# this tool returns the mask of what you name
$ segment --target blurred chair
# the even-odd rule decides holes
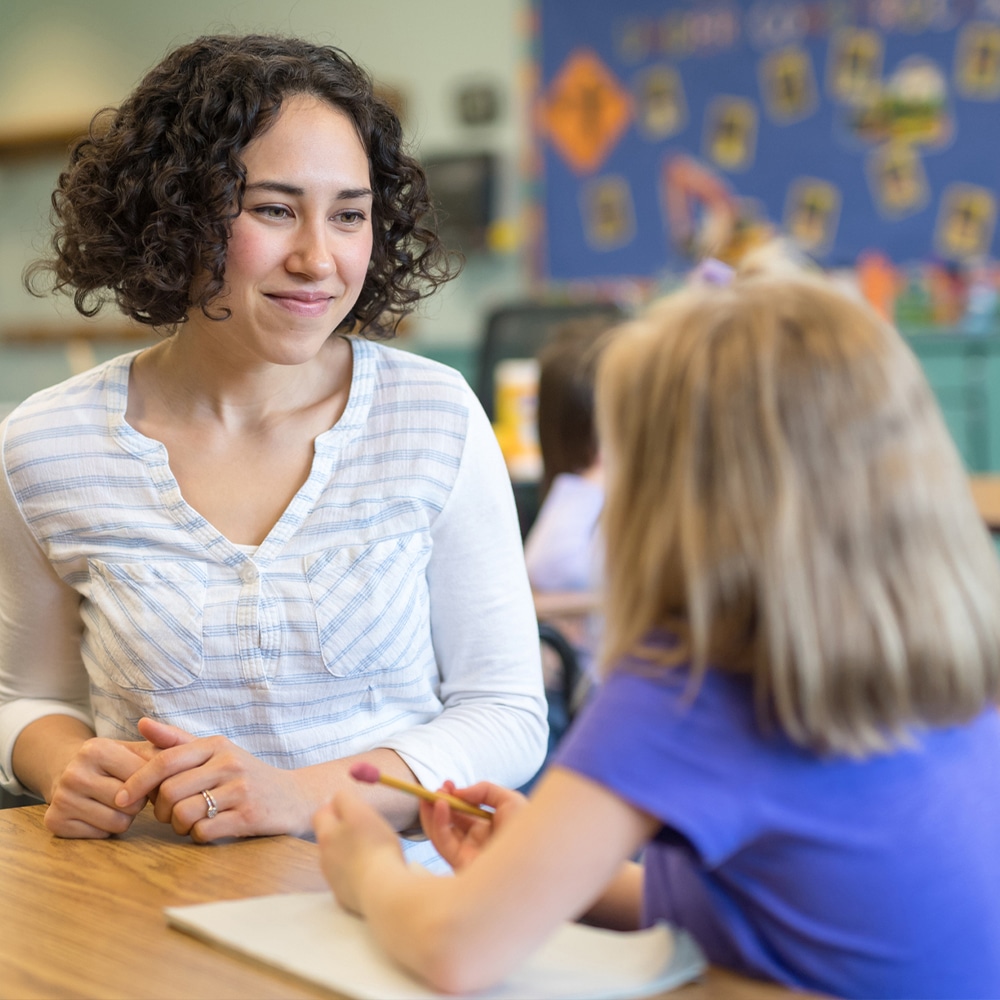
[[[549,704],[550,742],[549,751],[553,749],[572,721],[578,707],[580,691],[583,678],[576,651],[562,631],[550,623],[541,620],[538,625],[540,642],[554,653],[558,668],[554,677],[547,677],[546,693]]]
[[[534,481],[514,481],[512,485],[522,541],[525,540],[536,518],[541,505],[540,496],[540,482]]]
[[[611,322],[626,318],[624,311],[614,302],[548,303],[533,301],[523,301],[503,305],[493,310],[488,316],[478,355],[475,390],[489,418],[494,420],[494,370],[500,361],[519,358],[533,358],[554,328],[568,320],[591,316],[606,317]]]

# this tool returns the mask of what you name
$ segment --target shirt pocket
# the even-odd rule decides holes
[[[430,541],[420,533],[363,544],[340,546],[306,558],[305,570],[318,628],[321,653],[327,670],[336,677],[397,670],[426,656],[432,656],[430,637],[429,602],[426,575],[430,551]]]
[[[202,672],[204,655],[203,626],[207,587],[205,568],[201,563],[156,562],[138,563],[108,562],[92,559],[89,563],[91,586],[91,602],[84,614],[92,634],[88,640],[98,666],[111,682],[126,690],[151,692],[182,688],[196,681]]]

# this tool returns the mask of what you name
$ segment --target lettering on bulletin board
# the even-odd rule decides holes
[[[1000,178],[1000,0],[615,0],[536,0],[538,79],[539,209],[543,224],[541,266],[551,280],[655,279],[709,254],[729,259],[776,233],[785,234],[825,266],[851,266],[871,247],[900,264],[933,257],[956,263],[998,257],[996,217]]]

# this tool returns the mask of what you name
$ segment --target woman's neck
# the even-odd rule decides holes
[[[257,360],[226,356],[196,344],[181,334],[176,335],[140,354],[134,362],[129,397],[129,415],[139,417],[157,412],[177,420],[211,420],[233,428],[255,427],[318,407],[327,408],[332,397],[348,397],[353,365],[351,345],[343,337],[331,337],[314,359],[299,365],[277,365]]]

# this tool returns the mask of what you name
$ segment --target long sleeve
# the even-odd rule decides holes
[[[46,715],[66,714],[93,726],[88,701],[88,683],[80,652],[81,621],[79,611],[79,595],[59,578],[27,526],[12,494],[5,462],[0,477],[0,664],[0,786],[16,795],[26,791],[14,778],[11,761],[15,739],[28,724]],[[0,426],[0,443],[5,437],[7,422]]]
[[[428,571],[432,635],[441,674],[441,699],[445,710],[431,722],[401,732],[381,742],[400,753],[423,784],[435,788],[447,777],[461,784],[483,779],[513,787],[526,782],[542,763],[548,736],[537,626],[523,558],[517,516],[510,483],[496,439],[478,402],[471,398],[469,428],[460,467],[451,495],[432,528],[433,551]]]

